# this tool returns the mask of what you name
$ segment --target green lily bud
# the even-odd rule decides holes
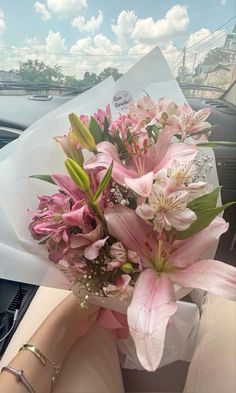
[[[65,165],[68,172],[70,176],[79,189],[87,193],[89,193],[91,192],[90,187],[90,183],[88,175],[86,173],[80,165],[73,160],[72,159],[69,159],[65,160]]]
[[[133,271],[133,267],[131,263],[128,262],[126,263],[121,266],[121,270],[125,273],[129,274],[130,273]]]
[[[53,138],[62,145],[63,150],[67,157],[72,159],[77,162],[80,166],[82,166],[84,161],[81,147],[78,146],[79,144],[72,130],[71,129],[67,135],[68,136],[63,136]]]
[[[82,148],[84,148],[90,151],[96,152],[97,151],[95,142],[93,137],[87,126],[73,113],[69,114],[69,120],[75,137],[78,141]]]

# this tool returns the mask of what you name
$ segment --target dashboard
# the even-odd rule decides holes
[[[18,138],[24,131],[28,127],[43,116],[72,99],[74,94],[65,96],[49,96],[45,95],[23,96],[0,96],[0,149],[4,146]],[[235,95],[235,87],[226,96],[216,100],[212,99],[187,98],[188,102],[195,111],[209,106],[212,110],[209,120],[212,125],[217,125],[209,139],[214,140],[232,141],[236,142],[236,106],[232,99]],[[1,336],[7,331],[9,323],[11,325],[15,309],[20,298],[22,305],[18,323],[22,317],[37,289],[34,285],[23,284],[0,279],[0,330]],[[222,147],[214,148],[219,182],[222,187],[222,202],[225,203],[236,199],[236,147]],[[236,204],[225,210],[224,217],[230,224],[230,228],[228,232],[221,237],[215,258],[236,266]],[[0,358],[3,353],[12,335],[11,333],[5,341],[0,344]],[[13,333],[18,324],[17,323],[12,333]]]

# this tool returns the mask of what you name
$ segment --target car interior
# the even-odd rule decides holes
[[[59,96],[47,95],[42,95],[0,96],[0,149],[16,139],[33,123],[51,111],[73,98],[78,92],[73,91]],[[0,341],[0,359],[6,348],[38,289],[37,286],[23,283],[0,279],[0,339],[5,338]],[[186,89],[186,99],[195,111],[206,107],[211,108],[210,123],[216,126],[209,138],[210,141],[231,141],[236,142],[236,80],[219,98],[196,98],[188,97]],[[123,376],[126,392],[153,392],[158,380],[158,390],[164,392],[181,392],[184,386],[189,366],[188,362],[178,361],[158,369],[155,373],[149,373],[148,377],[146,371],[129,370],[123,369]],[[236,199],[236,147],[222,146],[214,147],[219,183],[222,188],[221,192],[222,202],[226,203]],[[230,230],[221,237],[215,257],[229,264],[236,266],[236,204],[225,210],[224,217],[230,224]],[[192,301],[188,295],[184,300]]]

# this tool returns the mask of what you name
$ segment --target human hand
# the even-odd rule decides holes
[[[99,307],[91,304],[89,304],[84,308],[81,307],[78,299],[71,293],[58,305],[59,309],[62,314],[63,319],[66,323],[69,329],[73,328],[73,331],[75,328],[75,333],[77,338],[85,335],[92,325],[95,323],[99,309]]]

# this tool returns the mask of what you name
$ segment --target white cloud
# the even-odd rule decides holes
[[[194,45],[199,42],[198,47],[199,48],[204,47],[207,45],[211,47],[210,49],[215,48],[213,47],[221,46],[224,42],[226,35],[226,34],[225,30],[221,29],[213,33],[210,30],[206,28],[201,28],[201,29],[193,33],[191,33],[186,43],[187,47]]]
[[[112,30],[116,35],[119,41],[120,41],[126,36],[131,34],[138,19],[138,18],[135,12],[131,10],[132,11],[128,11],[124,10],[118,16],[116,24],[112,24],[111,27]]]
[[[66,39],[62,38],[60,31],[54,32],[50,30],[47,37],[46,36],[45,44],[45,48],[47,52],[61,52],[65,50],[66,49],[65,44],[65,40]]]
[[[51,16],[49,12],[46,7],[46,5],[38,1],[34,4],[35,11],[40,14],[41,14],[41,19],[44,21],[50,20]]]
[[[225,0],[220,0],[220,4],[223,6],[225,6],[227,3],[227,1]]]
[[[123,50],[121,46],[120,45],[115,43],[105,36],[101,34],[98,34],[93,37],[88,36],[88,37],[80,39],[76,42],[76,44],[71,47],[70,52],[70,53],[74,54],[78,53],[81,54],[85,54],[93,56],[104,55],[110,55],[121,54]]]
[[[5,15],[1,7],[0,8],[0,35],[4,33],[6,29],[5,16]]]
[[[47,6],[50,12],[62,17],[76,14],[78,12],[87,7],[87,0],[47,0]]]
[[[103,21],[103,14],[101,10],[99,10],[98,13],[97,17],[93,16],[88,20],[86,20],[84,16],[79,16],[73,19],[71,23],[73,27],[77,27],[79,31],[85,33],[83,32],[94,34],[96,30],[98,30],[100,27]]]
[[[186,6],[184,6],[177,4],[172,7],[166,14],[164,18],[155,21],[152,17],[142,19],[138,19],[135,25],[134,29],[132,33],[132,37],[135,41],[147,43],[157,43],[157,40],[162,41],[166,40],[181,33],[186,32],[189,24],[189,18]]]

